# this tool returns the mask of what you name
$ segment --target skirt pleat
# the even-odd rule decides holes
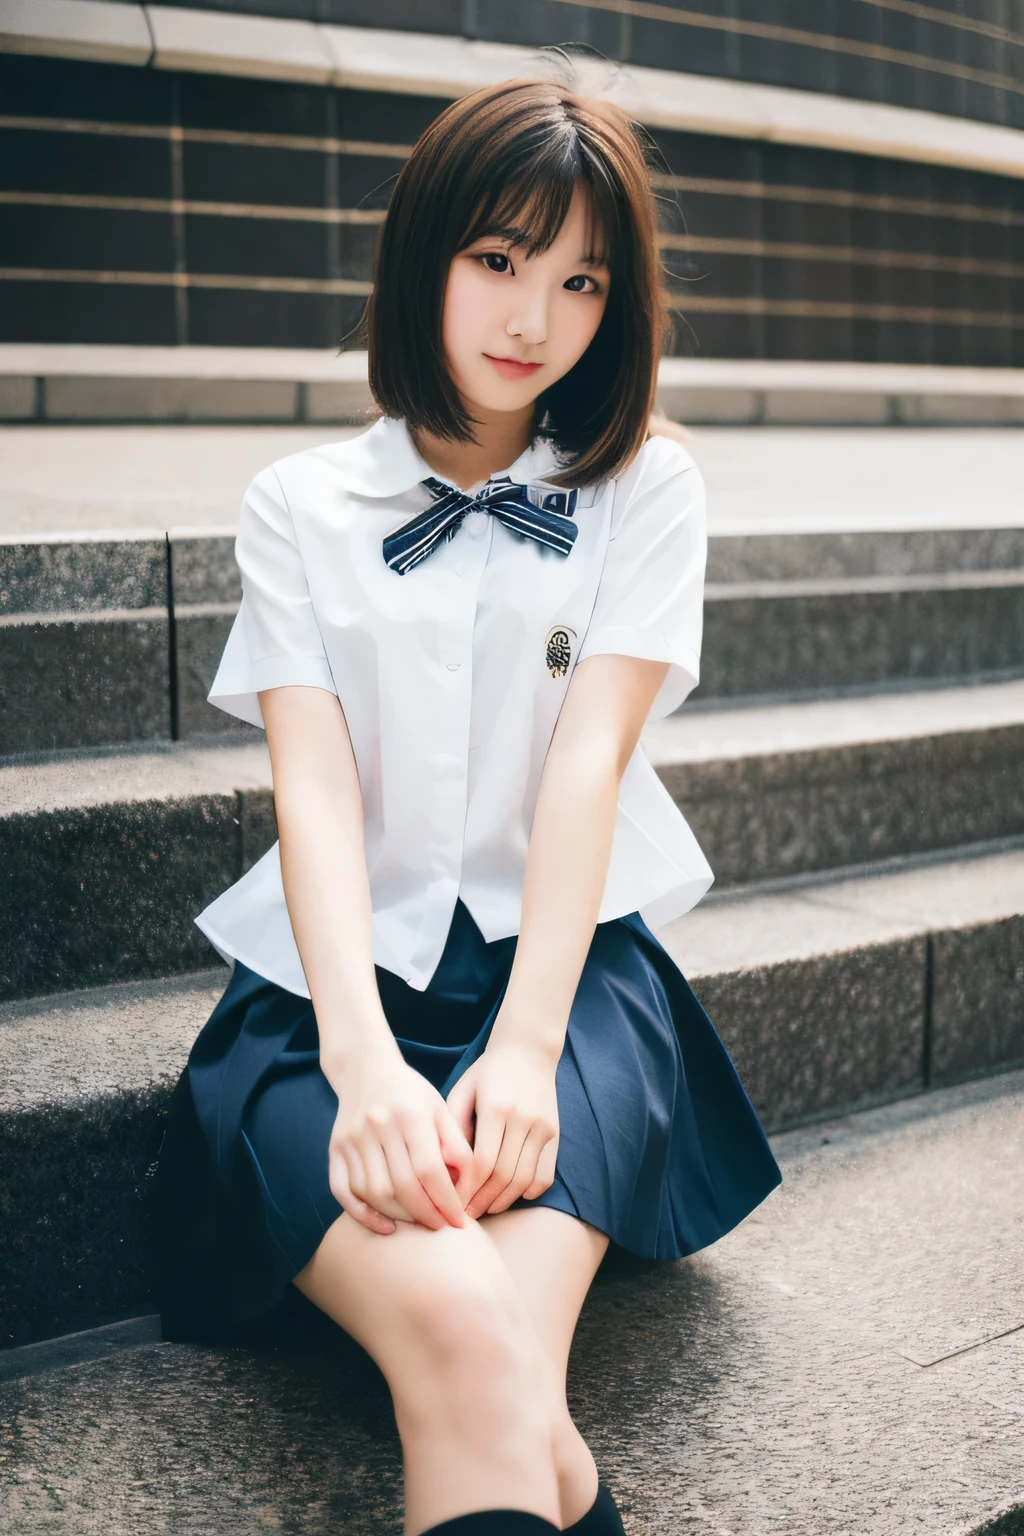
[[[671,1260],[708,1246],[736,1225],[782,1181],[778,1165],[728,1052],[680,970],[637,913],[598,925],[576,992],[556,1077],[560,1133],[554,1183],[539,1198],[515,1204],[560,1209],[604,1231],[619,1248],[646,1259]],[[312,1004],[236,962],[226,990],[197,1038],[172,1096],[153,1187],[157,1245],[157,1289],[164,1339],[223,1342],[269,1319],[341,1210],[328,1184],[328,1147],[338,1099],[320,1068],[318,1032]],[[424,993],[378,967],[377,979],[384,1011],[405,1060],[445,1094],[484,1049],[508,982],[516,937],[486,943],[464,904],[458,901],[442,960]]]

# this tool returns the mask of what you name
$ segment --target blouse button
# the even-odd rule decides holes
[[[458,670],[462,664],[459,663],[447,663],[447,669],[453,671]]]

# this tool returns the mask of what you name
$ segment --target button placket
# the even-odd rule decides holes
[[[437,837],[433,840],[435,861],[450,872],[458,887],[460,881],[468,803],[468,756],[472,714],[472,651],[480,580],[486,564],[489,538],[474,537],[457,563],[463,567],[461,578],[454,562],[448,571],[456,577],[445,585],[444,601],[447,612],[442,628],[441,659],[447,679],[437,718],[440,772],[445,781],[437,800],[443,811]],[[483,534],[489,534],[491,518],[482,514]]]

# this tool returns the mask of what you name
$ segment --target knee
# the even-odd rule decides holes
[[[521,1433],[532,1435],[546,1452],[552,1449],[559,1416],[550,1370],[537,1336],[519,1298],[491,1275],[453,1271],[431,1277],[410,1302],[406,1323],[412,1343],[409,1372],[394,1394],[401,1419],[420,1426],[444,1424],[445,1430],[472,1439],[481,1438],[493,1444],[517,1425]]]
[[[433,1276],[410,1301],[407,1322],[432,1376],[497,1376],[529,1372],[538,1351],[525,1310],[518,1298],[491,1276],[455,1271]]]

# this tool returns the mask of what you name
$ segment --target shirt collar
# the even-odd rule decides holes
[[[404,419],[381,417],[366,431],[357,437],[332,446],[330,451],[335,469],[346,488],[358,495],[381,498],[401,495],[429,477],[446,480],[427,464],[417,449]],[[547,477],[558,472],[564,465],[549,440],[538,438],[507,469],[496,472],[519,484],[544,483]]]

